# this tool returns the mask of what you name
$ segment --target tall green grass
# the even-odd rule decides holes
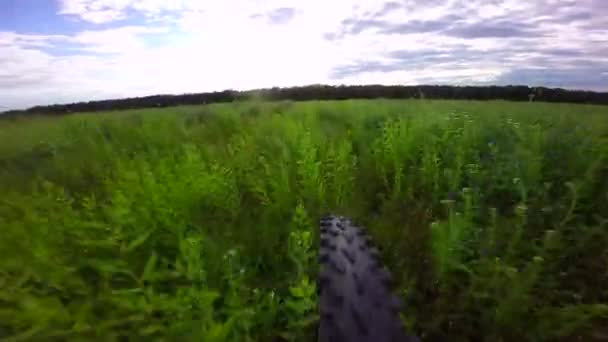
[[[377,100],[363,101],[280,103],[254,102],[69,116],[58,118],[28,118],[0,122],[0,339],[8,341],[147,341],[313,341],[318,320],[315,292],[317,220],[325,212],[339,212],[367,225],[396,279],[396,290],[407,304],[403,323],[426,341],[550,341],[572,338],[599,339],[608,320],[608,149],[608,111],[605,107],[535,103]]]

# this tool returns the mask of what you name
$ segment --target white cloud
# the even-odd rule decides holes
[[[83,20],[94,23],[102,23],[125,18],[124,10],[127,9],[128,1],[113,0],[112,1],[82,0],[60,0],[61,7],[59,13],[59,14],[68,15],[74,15],[79,17]]]
[[[18,107],[49,103],[162,93],[174,93],[327,83],[385,83],[392,84],[441,83],[463,84],[499,81],[504,74],[516,80],[511,71],[525,67],[528,77],[537,77],[530,70],[548,67],[563,70],[577,69],[583,63],[586,67],[605,66],[597,75],[606,77],[608,29],[598,24],[588,29],[587,22],[562,22],[558,18],[587,11],[596,3],[590,25],[603,20],[599,14],[607,9],[596,0],[580,0],[575,7],[563,5],[571,0],[546,0],[535,2],[520,0],[431,0],[427,1],[399,0],[388,6],[383,2],[356,0],[232,0],[60,0],[58,14],[67,20],[77,18],[88,25],[104,23],[104,27],[57,35],[52,32],[36,35],[19,32],[0,32],[0,105]],[[356,33],[346,32],[344,24],[347,19],[363,28]],[[334,33],[335,40],[324,39]],[[136,15],[137,25],[131,21]]]
[[[21,34],[14,32],[10,32],[0,31],[0,46],[9,46],[14,45],[34,47],[48,47],[52,46],[54,41],[55,42],[64,40],[68,37],[64,35],[43,35],[25,34]]]
[[[0,105],[11,108],[20,108],[41,103],[54,103],[58,102],[82,100],[87,98],[98,99],[105,97],[108,93],[108,89],[98,81],[91,77],[91,73],[103,70],[105,62],[96,57],[73,57],[68,60],[54,57],[41,51],[14,46],[10,47],[0,46],[0,53],[0,81],[0,88],[2,92],[0,96]]]
[[[94,23],[101,23],[124,19],[128,16],[127,12],[130,10],[138,12],[147,16],[156,16],[164,12],[187,12],[200,10],[207,5],[204,1],[192,0],[60,0],[60,5],[59,14],[76,16],[82,20]]]
[[[67,41],[84,46],[84,50],[101,53],[117,53],[121,54],[126,53],[143,52],[145,46],[141,36],[148,34],[157,34],[169,32],[167,27],[126,26],[118,28],[103,30],[89,30],[80,32],[74,36],[69,38]]]

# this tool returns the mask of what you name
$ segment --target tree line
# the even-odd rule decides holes
[[[371,99],[377,98],[400,99],[420,98],[427,99],[488,100],[533,101],[578,103],[593,104],[608,104],[608,93],[602,93],[589,91],[554,88],[519,86],[449,86],[429,85],[407,86],[363,85],[346,86],[316,85],[282,88],[277,87],[257,90],[240,91],[228,90],[216,92],[174,95],[159,95],[140,97],[39,106],[32,107],[25,110],[15,110],[2,113],[4,117],[17,116],[27,114],[56,115],[77,112],[94,112],[98,111],[132,109],[184,105],[193,105],[248,100],[254,98],[260,98],[266,100],[293,100],[297,101],[316,100]]]

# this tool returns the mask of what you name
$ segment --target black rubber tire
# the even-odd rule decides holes
[[[320,252],[319,257],[320,267],[318,285],[320,317],[319,334],[319,342],[388,342],[419,341],[406,335],[399,318],[401,307],[398,297],[390,293],[391,274],[379,263],[379,252],[371,243],[371,239],[361,227],[357,227],[347,218],[335,216],[325,216],[320,221]]]

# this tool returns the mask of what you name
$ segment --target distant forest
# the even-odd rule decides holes
[[[248,100],[253,98],[268,100],[293,100],[297,101],[310,100],[372,99],[377,98],[400,99],[420,98],[429,99],[486,100],[494,100],[560,102],[594,104],[608,104],[608,93],[552,88],[520,86],[439,86],[431,85],[409,86],[394,86],[372,85],[350,86],[311,85],[300,87],[259,89],[261,90],[238,91],[228,90],[216,92],[175,95],[158,95],[141,97],[83,102],[33,107],[26,110],[15,110],[2,113],[3,118],[28,114],[58,115],[76,112],[88,112],[174,106],[183,105],[193,105]]]

